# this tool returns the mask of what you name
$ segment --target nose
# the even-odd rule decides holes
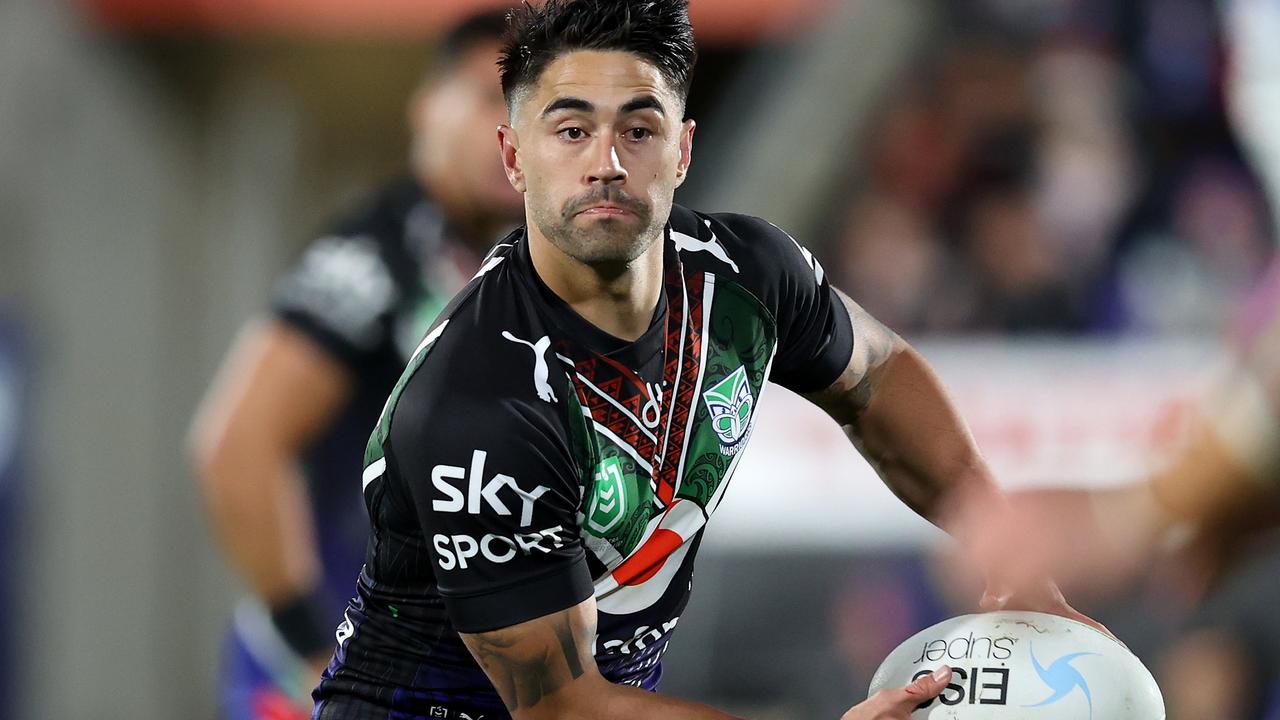
[[[625,184],[628,175],[626,170],[623,166],[617,151],[616,140],[612,133],[602,133],[593,145],[591,167],[585,179],[588,185],[601,184]]]

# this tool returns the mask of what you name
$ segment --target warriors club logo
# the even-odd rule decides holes
[[[738,452],[750,426],[750,422],[754,401],[744,365],[740,366],[737,370],[703,393],[703,398],[710,415],[712,427],[721,442],[721,451],[729,456]]]

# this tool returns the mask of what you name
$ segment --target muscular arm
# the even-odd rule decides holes
[[[572,608],[507,628],[491,632],[460,635],[488,676],[515,720],[642,720],[646,718],[669,720],[734,720],[731,716],[706,706],[608,682],[599,672],[592,651],[596,630],[597,608],[593,597]]]
[[[1022,553],[1058,577],[1066,585],[1108,590],[1148,569],[1153,556],[1169,546],[1174,528],[1189,530],[1192,543],[1184,547],[1183,559],[1192,562],[1202,581],[1211,581],[1254,536],[1280,521],[1273,481],[1280,469],[1275,460],[1280,435],[1269,400],[1256,389],[1280,383],[1280,378],[1266,375],[1266,364],[1237,368],[1226,382],[1216,388],[1211,402],[1202,406],[1190,435],[1169,462],[1145,480],[1117,488],[1039,490],[1020,492],[1014,500],[1025,519],[1021,526],[988,528],[985,544],[998,545],[1016,542]]]
[[[301,451],[329,424],[347,400],[352,387],[348,372],[302,335],[279,323],[253,324],[242,334],[201,406],[191,432],[192,455],[213,529],[224,553],[254,593],[269,606],[283,605],[311,591],[319,578],[319,565],[305,488],[296,464]]]
[[[1280,476],[1280,313],[1273,304],[1268,309],[1271,315],[1249,345],[1243,348],[1237,364],[1201,406],[1195,427],[1172,461],[1153,475],[1148,482],[1117,491],[1094,491],[1092,504],[1094,516],[1112,546],[1123,550],[1115,555],[1128,556],[1135,567],[1156,549],[1168,529],[1181,524],[1196,531],[1201,548],[1220,548],[1224,553],[1277,522],[1276,481]]]
[[[1274,499],[1263,478],[1258,477],[1233,455],[1215,432],[1203,427],[1198,428],[1170,465],[1154,475],[1150,483],[1150,490],[1164,514],[1162,530],[1178,522],[1189,522],[1201,527],[1217,525],[1250,508]]]
[[[1041,502],[1041,514],[1054,517],[1037,523],[1044,533],[1053,533],[1057,540],[1048,546],[1060,548],[1051,566],[1065,582],[1094,583],[1105,582],[1108,572],[1120,579],[1131,578],[1149,566],[1150,557],[1169,545],[1170,531],[1180,527],[1190,530],[1193,543],[1185,548],[1184,559],[1193,563],[1204,581],[1211,582],[1258,532],[1274,525],[1278,518],[1274,492],[1238,462],[1216,433],[1202,423],[1170,463],[1145,482],[1119,488],[1081,491],[1088,499],[1084,510],[1072,513],[1070,501],[1058,497],[1055,502]],[[1071,529],[1090,528],[1085,538],[1070,539]]]
[[[1133,519],[1121,517],[1111,503],[1099,501],[1093,503],[1100,523],[1120,543],[1132,547],[1142,556],[1153,550],[1165,531],[1180,524],[1195,528],[1205,546],[1221,545],[1225,550],[1248,540],[1260,530],[1275,525],[1277,512],[1275,480],[1280,474],[1280,416],[1272,389],[1280,386],[1280,360],[1256,352],[1217,389],[1211,402],[1201,409],[1201,419],[1172,462],[1153,475],[1148,483],[1134,488],[1127,495],[1144,499],[1145,523],[1135,530]]]
[[[572,608],[494,632],[460,635],[486,673],[515,720],[735,720],[734,717],[706,706],[621,685],[612,684],[599,673],[591,651],[595,639],[597,610],[594,598],[590,598]],[[885,689],[846,712],[841,720],[906,720],[920,703],[936,697],[952,679],[950,669],[945,667],[903,688]]]
[[[965,502],[948,503],[951,507],[1003,500],[969,432],[932,369],[913,348],[842,293],[838,293],[849,312],[855,337],[854,352],[846,369],[829,388],[805,396],[835,419],[893,492],[920,515],[953,534],[963,534],[963,520],[958,513],[944,511],[943,498],[963,498]]]
[[[1172,519],[1204,525],[1229,519],[1241,509],[1250,507],[1274,492],[1276,479],[1280,477],[1280,310],[1272,306],[1270,320],[1240,357],[1237,365],[1201,409],[1201,421],[1189,441],[1172,464],[1152,479],[1152,490]]]
[[[838,294],[850,314],[855,341],[851,361],[838,379],[825,390],[806,396],[836,420],[889,487],[908,506],[964,543],[988,583],[979,606],[985,610],[1020,608],[1054,613],[1084,622],[1106,632],[1102,625],[1070,608],[1056,585],[1037,563],[1020,557],[1011,559],[1007,538],[985,531],[992,524],[1016,528],[1020,523],[1006,496],[998,488],[971,435],[932,369],[916,351],[844,295]]]

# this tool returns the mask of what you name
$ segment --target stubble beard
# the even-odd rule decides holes
[[[620,188],[604,187],[578,196],[568,201],[555,213],[534,211],[532,218],[542,233],[563,253],[607,276],[616,275],[626,271],[634,261],[648,251],[662,234],[665,220],[655,224],[653,208],[647,203],[631,196]],[[578,215],[582,210],[605,201],[622,207],[633,214],[613,217],[584,218]]]

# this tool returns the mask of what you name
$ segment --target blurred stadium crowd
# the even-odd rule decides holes
[[[30,687],[0,687],[32,717],[60,716],[171,717],[193,697],[200,710],[183,716],[213,717],[211,689],[219,631],[236,591],[209,547],[180,454],[182,429],[236,326],[265,303],[271,279],[348,202],[404,167],[403,102],[424,56],[419,42],[350,40],[333,54],[267,36],[219,42],[201,34],[104,30],[83,7],[46,19],[42,0],[0,4],[0,60],[24,51],[40,56],[0,82],[0,212],[12,229],[0,232],[0,352],[29,344],[8,339],[16,325],[51,362],[49,376],[11,382],[32,389],[26,443],[31,469],[23,468],[30,519],[7,530],[49,540],[17,567],[28,589],[0,587],[0,617],[32,618],[56,629],[43,644]],[[1247,315],[1250,298],[1280,282],[1270,267],[1278,238],[1268,191],[1232,117],[1243,112],[1232,86],[1233,48],[1220,3],[1213,0],[875,0],[861,5],[919,9],[929,28],[879,84],[870,107],[827,152],[857,157],[821,182],[821,214],[805,238],[840,287],[909,340],[978,337],[998,347],[1032,336],[1063,342],[1230,336]],[[708,542],[688,616],[672,649],[668,689],[759,718],[836,717],[894,645],[921,627],[974,605],[980,592],[955,558],[931,556],[916,546],[719,552]],[[1268,603],[1280,593],[1279,542],[1248,551],[1197,548],[1215,569],[1224,556],[1246,557],[1199,609],[1206,576],[1180,561],[1152,568],[1147,584],[1121,591],[1080,588],[1081,606],[1108,624],[1160,673],[1173,719],[1280,718],[1274,670],[1280,657],[1280,623]],[[726,117],[763,111],[733,90],[754,62],[803,47],[844,2],[798,4],[807,16],[776,33],[719,36],[705,46],[689,109],[710,138],[692,173],[715,174],[737,152]],[[162,276],[164,283],[132,293],[113,334],[89,291],[53,302],[53,284],[89,288],[106,276],[121,286]],[[72,160],[45,165],[32,138],[55,145],[61,123],[111,127],[60,149],[102,166],[77,181]],[[162,699],[102,701],[133,663],[155,669],[135,690]],[[147,511],[118,552],[96,532],[125,532],[110,516]],[[76,433],[121,455],[80,457],[59,439]],[[69,388],[114,389],[116,408],[85,413],[86,396]],[[89,653],[67,663],[83,689],[64,692],[49,670],[64,667],[60,654]],[[109,153],[118,148],[152,147],[143,170]],[[66,62],[111,67],[110,82],[64,70]],[[113,182],[153,194],[104,202]],[[94,214],[57,204],[83,190]],[[788,142],[802,143],[807,127],[774,127]],[[126,628],[144,619],[158,624],[142,641]],[[198,168],[171,182],[166,162]],[[92,47],[51,62],[53,47]],[[766,658],[745,649],[750,642],[775,648]],[[91,611],[81,601],[108,587]],[[138,396],[146,411],[121,410]],[[804,592],[758,592],[761,585]]]
[[[1184,0],[1115,3],[1087,0],[1069,3],[1000,1],[946,4],[948,36],[916,61],[889,93],[864,141],[872,149],[868,165],[852,181],[851,202],[837,203],[832,216],[837,242],[826,251],[834,270],[873,313],[909,333],[1215,333],[1259,280],[1273,249],[1273,223],[1264,197],[1226,119],[1228,54],[1214,3]]]

